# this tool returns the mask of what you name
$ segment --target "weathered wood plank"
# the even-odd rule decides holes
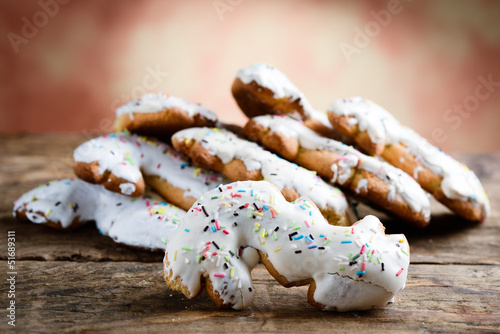
[[[455,156],[473,169],[483,182],[492,203],[492,217],[482,224],[473,225],[452,215],[438,203],[433,203],[434,213],[431,225],[422,231],[400,223],[363,205],[359,209],[361,214],[377,214],[383,221],[389,233],[406,233],[411,246],[411,261],[407,288],[397,296],[397,302],[384,308],[367,312],[335,313],[319,311],[306,303],[306,287],[286,289],[278,285],[260,264],[253,273],[257,293],[252,307],[241,312],[218,310],[205,295],[195,300],[186,300],[183,296],[168,290],[161,274],[161,255],[134,250],[115,244],[109,238],[101,236],[91,225],[75,232],[64,232],[29,223],[17,222],[11,217],[12,201],[28,190],[52,179],[71,176],[72,149],[94,135],[0,135],[0,234],[6,237],[8,230],[16,230],[17,282],[16,300],[18,332],[182,332],[233,332],[237,331],[258,332],[442,332],[450,333],[481,332],[500,332],[500,212],[496,204],[500,202],[500,154],[460,154]],[[5,318],[0,324],[0,333],[10,329]],[[6,252],[3,246],[0,258],[5,269]],[[7,284],[1,284],[0,295],[5,296],[8,288]]]
[[[56,262],[42,262],[22,261],[17,264],[18,278],[16,285],[16,329],[21,332],[41,331],[42,327],[44,332],[72,332],[76,331],[97,332],[163,332],[192,331],[215,332],[350,332],[412,332],[416,331],[462,333],[472,330],[476,332],[494,332],[500,328],[500,266],[424,265],[411,265],[406,289],[398,295],[395,303],[383,308],[365,312],[336,313],[320,311],[306,303],[306,287],[286,289],[277,284],[260,264],[252,274],[257,292],[252,306],[244,311],[218,310],[206,295],[190,301],[183,296],[169,290],[163,280],[161,263],[150,264],[131,262],[80,263],[60,261]],[[0,323],[0,332],[9,327],[4,320]],[[5,295],[7,285],[1,284],[0,294]]]
[[[161,262],[163,257],[163,253],[155,253],[133,249],[129,247],[115,243],[111,238],[99,234],[93,222],[75,231],[63,231],[27,222],[20,222],[12,218],[0,219],[0,235],[7,236],[7,231],[16,231],[16,256],[18,260],[59,261],[76,261],[80,262],[91,261],[127,261],[150,262]],[[7,255],[5,251],[0,254],[0,259],[6,259]]]
[[[0,135],[0,216],[0,230],[2,234],[9,229],[16,228],[20,244],[19,259],[43,259],[47,260],[68,259],[91,261],[158,261],[162,256],[149,256],[144,252],[137,253],[115,245],[105,237],[100,236],[89,226],[83,230],[70,233],[56,231],[26,223],[17,223],[11,218],[12,202],[24,192],[52,179],[72,176],[71,161],[73,148],[92,136],[70,135],[26,135],[12,136]],[[500,211],[496,204],[500,202],[500,161],[500,154],[461,154],[457,157],[468,164],[482,180],[492,202],[492,217],[482,224],[472,224],[451,214],[440,204],[434,201],[432,205],[434,214],[430,226],[421,230],[399,222],[362,204],[359,208],[360,215],[375,214],[383,221],[388,233],[405,233],[410,242],[412,263],[500,264],[500,257],[498,251],[500,244]],[[0,253],[0,259],[6,257]]]

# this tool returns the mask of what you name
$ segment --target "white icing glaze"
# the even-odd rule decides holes
[[[124,114],[129,114],[130,119],[134,119],[133,114],[136,113],[154,113],[173,108],[178,108],[186,112],[191,117],[198,115],[215,122],[217,118],[216,114],[208,109],[198,104],[191,103],[177,97],[166,94],[158,93],[159,94],[146,93],[143,97],[129,102],[116,110],[116,117],[119,117]]]
[[[253,118],[253,120],[274,132],[280,133],[288,137],[292,137],[299,141],[301,147],[312,150],[330,150],[344,157],[337,163],[331,166],[334,174],[332,181],[342,185],[349,180],[351,173],[351,168],[366,170],[372,173],[390,185],[389,200],[393,201],[397,192],[407,204],[408,203],[413,212],[421,212],[427,219],[430,215],[430,203],[426,194],[419,185],[419,184],[403,171],[375,158],[366,155],[349,146],[337,141],[320,136],[299,122],[289,117],[271,116],[261,116]]]
[[[386,145],[402,143],[407,146],[407,152],[412,155],[426,167],[436,174],[442,176],[441,188],[447,198],[463,201],[470,201],[477,206],[482,207],[484,217],[488,216],[490,212],[489,200],[477,176],[468,168],[431,144],[425,139],[409,128],[400,124],[388,111],[371,101],[357,96],[345,99],[337,99],[331,105],[328,111],[344,116],[352,116],[356,119],[360,131],[366,131],[373,143]]]
[[[418,180],[418,173],[422,171],[423,169],[420,165],[416,167],[413,172],[413,176],[415,180]]]
[[[274,92],[274,96],[276,99],[289,98],[293,101],[299,99],[299,104],[303,107],[305,115],[309,115],[315,111],[303,93],[281,72],[277,69],[267,64],[261,63],[257,63],[239,70],[237,76],[243,83],[248,84],[254,81],[260,86],[264,87]]]
[[[339,212],[346,212],[348,205],[344,195],[338,188],[328,185],[314,173],[308,170],[291,163],[262,148],[255,143],[239,138],[231,132],[214,128],[190,128],[178,132],[171,137],[181,141],[194,139],[201,142],[202,146],[208,150],[211,154],[220,158],[223,163],[228,163],[234,159],[238,159],[242,160],[249,171],[260,169],[264,179],[279,188],[295,189],[300,196],[308,196],[317,205],[322,209],[328,206]]]
[[[165,248],[166,241],[185,215],[185,211],[165,202],[157,195],[151,192],[140,198],[132,198],[120,195],[106,190],[103,186],[91,184],[77,179],[63,179],[42,185],[29,191],[16,200],[13,212],[14,216],[26,208],[28,219],[34,223],[43,224],[49,221],[60,224],[63,229],[71,226],[76,218],[82,223],[94,221],[102,234],[111,237],[114,241],[131,246],[153,250],[161,250]]]
[[[358,193],[362,190],[367,191],[368,181],[367,179],[363,179],[359,180],[355,191]]]
[[[190,166],[185,155],[176,151],[166,144],[143,137],[122,133],[109,134],[91,140],[80,145],[74,152],[75,161],[89,163],[97,161],[99,165],[98,171],[101,175],[107,170],[117,176],[135,184],[142,178],[142,174],[158,176],[174,186],[185,190],[184,196],[190,196],[197,198],[219,184],[226,182],[220,174],[197,167]],[[133,190],[128,182],[119,186],[123,194],[131,194]]]
[[[409,264],[409,245],[403,235],[383,235],[384,228],[376,217],[368,216],[353,227],[341,227],[329,225],[314,204],[305,197],[289,204],[277,189],[266,181],[243,181],[222,186],[207,193],[189,210],[180,228],[173,233],[167,244],[164,263],[166,278],[172,273],[171,280],[179,276],[192,297],[200,290],[200,276],[209,277],[222,300],[237,310],[250,305],[254,294],[249,270],[245,263],[240,260],[238,251],[242,246],[257,249],[267,255],[277,272],[290,283],[313,278],[316,283],[315,300],[330,309],[342,311],[367,309],[376,306],[383,306],[399,291],[404,288]]]

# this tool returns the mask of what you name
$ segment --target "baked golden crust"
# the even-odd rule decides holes
[[[274,96],[274,92],[268,88],[258,85],[254,80],[248,84],[243,83],[239,78],[235,78],[232,85],[231,92],[241,110],[250,118],[261,115],[268,114],[285,114],[298,119],[305,119],[305,113],[299,99],[293,100],[288,97],[277,99]]]
[[[233,181],[247,181],[245,180],[259,181],[264,179],[260,169],[248,170],[245,164],[242,160],[237,158],[233,159],[227,163],[223,163],[221,159],[215,155],[211,154],[209,150],[203,147],[202,142],[195,140],[182,140],[174,136],[172,139],[172,144],[175,149],[189,156],[195,164],[215,171],[220,172]],[[322,213],[328,221],[335,225],[350,226],[351,222],[348,216],[338,212],[327,206],[321,209]],[[294,201],[300,197],[299,193],[294,188],[284,188],[280,190],[287,201]]]
[[[292,137],[288,137],[281,133],[272,131],[251,118],[244,127],[244,133],[252,140],[260,143],[267,148],[288,160],[294,162],[303,167],[315,171],[321,176],[330,180],[334,178],[334,173],[332,166],[339,163],[344,156],[331,150],[323,149],[317,149],[313,150],[302,147],[298,139]],[[339,185],[352,193],[356,193],[366,202],[404,219],[419,227],[424,227],[429,223],[429,219],[423,212],[414,212],[409,205],[399,196],[395,196],[394,200],[389,200],[390,186],[381,179],[369,171],[356,169],[352,168],[346,182]],[[358,186],[361,180],[367,180],[366,186]]]
[[[385,145],[384,143],[379,144],[372,142],[367,131],[360,131],[358,124],[349,125],[349,119],[355,116],[338,115],[334,112],[328,112],[328,116],[331,123],[336,129],[352,139],[366,152],[371,155],[383,157],[387,162],[413,176],[418,175],[416,181],[421,185],[423,189],[432,194],[435,198],[461,217],[473,221],[481,221],[484,216],[483,210],[479,207],[474,205],[471,200],[464,201],[449,198],[445,196],[441,187],[443,177],[433,172],[423,164],[417,160],[415,156],[409,153],[406,145],[402,143]]]
[[[173,107],[156,112],[146,113],[133,113],[133,117],[131,118],[129,113],[123,114],[117,117],[114,124],[114,131],[123,131],[126,129],[130,132],[148,136],[156,136],[166,141],[170,141],[170,137],[176,132],[190,127],[207,126],[214,126],[215,122],[206,118],[199,114],[190,117],[185,111],[177,107]]]
[[[78,161],[74,161],[73,168],[75,175],[79,178],[87,182],[94,184],[102,184],[106,189],[117,193],[121,193],[120,185],[126,183],[131,183],[123,178],[118,177],[109,171],[104,171],[101,175],[99,172],[99,163],[96,161],[89,163]],[[128,194],[123,194],[129,196],[134,197],[143,196],[145,189],[145,183],[142,178],[134,183],[135,189],[132,193]]]

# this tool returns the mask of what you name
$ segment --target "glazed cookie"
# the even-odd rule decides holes
[[[166,241],[185,215],[185,211],[163,201],[158,195],[151,193],[139,198],[132,198],[114,193],[107,190],[101,185],[95,185],[76,179],[63,179],[45,184],[29,191],[14,202],[13,215],[19,219],[41,224],[60,229],[72,229],[94,220],[101,234],[111,237],[115,242],[142,249],[164,252]]]
[[[114,126],[115,131],[122,131],[127,129],[131,132],[143,135],[148,135],[157,136],[163,139],[169,139],[173,133],[183,129],[195,126],[214,126],[217,121],[217,117],[215,113],[201,106],[201,105],[188,102],[180,98],[165,94],[157,94],[147,93],[141,98],[132,101],[120,107],[116,111],[116,120]]]
[[[269,114],[273,115],[280,114],[285,114],[293,118],[303,121],[305,125],[321,135],[339,140],[350,142],[350,139],[344,136],[339,132],[335,131],[329,122],[326,114],[313,108],[309,101],[301,91],[281,72],[277,69],[269,65],[261,63],[257,63],[238,71],[232,86],[232,94],[240,108],[249,118]]]
[[[250,271],[246,263],[239,258],[240,250],[250,248],[258,250],[261,261],[276,280],[285,287],[299,286],[309,284],[308,300],[312,304],[323,309],[342,311],[361,310],[383,306],[392,300],[397,292],[404,288],[409,264],[409,246],[404,235],[385,235],[383,226],[375,216],[368,216],[351,227],[342,227],[329,225],[313,202],[303,196],[292,203],[287,202],[277,188],[264,181],[243,181],[222,186],[207,193],[190,209],[183,221],[182,228],[176,230],[167,243],[164,265],[165,278],[169,287],[184,294],[189,298],[194,298],[200,293],[203,281],[210,296],[219,307],[245,308],[251,304],[254,294]]]
[[[386,161],[413,176],[421,186],[454,212],[464,218],[473,221],[482,221],[490,214],[490,207],[488,198],[477,176],[468,168],[431,144],[425,139],[409,128],[402,125],[386,110],[371,101],[358,97],[339,99],[333,102],[328,111],[329,118],[333,126],[346,135],[354,139],[364,150],[373,155],[381,155]]]
[[[92,183],[103,184],[108,190],[130,196],[140,196],[144,193],[145,181],[168,201],[184,209],[188,210],[198,197],[221,183],[225,183],[224,178],[218,173],[191,166],[183,154],[175,151],[168,145],[155,140],[124,133],[117,133],[96,138],[82,144],[74,152],[74,173],[83,180]]]
[[[337,141],[320,136],[302,124],[292,118],[280,116],[260,116],[250,120],[245,127],[244,132],[251,139],[262,144],[267,148],[285,158],[311,170],[339,185],[357,194],[368,202],[420,227],[426,226],[430,218],[430,203],[428,198],[417,182],[404,172],[384,162],[363,154],[351,147]]]
[[[172,143],[176,149],[185,153],[192,158],[195,163],[222,173],[233,181],[256,180],[265,180],[273,184],[280,189],[287,200],[292,201],[302,196],[307,196],[316,203],[329,222],[336,225],[349,225],[355,220],[349,217],[348,205],[345,197],[339,189],[329,185],[323,181],[314,173],[280,158],[252,142],[242,139],[227,131],[215,128],[191,128],[176,133],[172,138]]]

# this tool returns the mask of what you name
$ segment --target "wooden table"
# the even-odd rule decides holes
[[[84,136],[64,135],[26,135],[12,136],[0,135],[0,227],[2,271],[0,333],[14,329],[7,324],[6,309],[9,286],[7,282],[7,232],[14,230],[16,237],[16,331],[21,332],[163,332],[216,332],[220,333],[249,332],[336,332],[370,333],[381,332],[500,332],[500,214],[497,207],[500,197],[500,154],[456,154],[458,158],[470,166],[482,180],[492,203],[492,216],[482,224],[471,224],[451,214],[438,203],[433,203],[434,215],[430,226],[422,230],[415,229],[364,206],[360,208],[361,214],[376,213],[385,224],[388,233],[404,232],[408,238],[411,248],[411,263],[406,289],[397,295],[396,302],[383,308],[362,312],[337,313],[318,310],[306,303],[306,287],[286,289],[277,284],[260,264],[252,274],[257,292],[252,306],[243,311],[219,310],[205,294],[192,301],[168,289],[162,278],[162,255],[129,249],[114,243],[109,238],[99,235],[92,224],[73,232],[64,232],[29,223],[18,222],[11,216],[12,202],[24,192],[49,180],[71,176],[72,150],[88,138]]]

